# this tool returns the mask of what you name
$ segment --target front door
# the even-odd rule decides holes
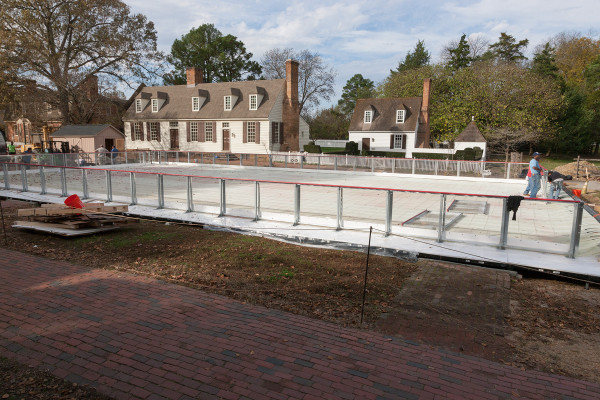
[[[362,141],[362,150],[365,151],[369,151],[370,149],[370,138],[363,138]]]
[[[170,129],[170,149],[173,150],[178,150],[179,148],[179,139],[178,141],[179,135],[179,130],[177,129]]]
[[[223,151],[230,151],[230,130],[228,129],[223,129]]]

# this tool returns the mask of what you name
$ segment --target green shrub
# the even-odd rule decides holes
[[[464,156],[463,160],[471,161],[475,160],[475,151],[474,149],[469,147],[464,149]]]
[[[448,154],[432,153],[413,153],[413,158],[420,159],[440,159],[444,160],[448,159],[452,159],[452,155]]]
[[[353,141],[350,141],[346,143],[346,144],[344,152],[347,154],[352,155],[357,155],[360,153],[359,150],[358,143],[357,143]]]
[[[304,146],[304,151],[310,153],[315,153],[320,154],[322,153],[321,146],[319,145],[317,145],[313,142],[310,143]]]

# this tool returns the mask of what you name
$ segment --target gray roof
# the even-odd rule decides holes
[[[107,129],[110,129],[122,134],[120,131],[109,124],[98,124],[94,125],[64,125],[50,135],[50,136],[55,137],[92,137],[97,135]]]
[[[475,122],[471,121],[467,126],[457,137],[453,142],[487,142],[486,140],[479,130]]]
[[[415,131],[421,107],[422,97],[410,97],[406,98],[384,98],[362,99],[357,100],[348,131],[372,131],[381,132],[394,131],[398,132],[407,131]],[[364,124],[364,111],[373,109],[374,113],[372,123]],[[404,123],[396,123],[396,111],[402,109],[406,110]]]
[[[275,80],[264,80],[212,83],[203,83],[190,87],[183,85],[145,87],[136,95],[134,99],[167,99],[157,113],[151,111],[151,101],[147,104],[141,112],[136,113],[134,101],[125,114],[122,120],[150,120],[215,119],[233,119],[268,118],[277,98],[285,89],[285,80],[280,78]],[[251,94],[264,95],[257,110],[249,110],[249,98]],[[224,97],[228,95],[239,96],[231,111],[224,111]],[[192,111],[192,97],[207,97],[199,111]]]

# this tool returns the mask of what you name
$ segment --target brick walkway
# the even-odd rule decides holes
[[[340,327],[332,324],[265,308],[245,305],[227,298],[124,273],[86,268],[4,250],[0,265],[0,355],[48,370],[55,375],[80,384],[88,384],[117,399],[400,399],[431,399],[435,398],[480,399],[526,398],[531,399],[600,399],[600,385],[553,375],[515,369],[481,359],[446,352],[374,333]]]

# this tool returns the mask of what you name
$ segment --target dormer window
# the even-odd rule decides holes
[[[373,112],[370,110],[368,110],[364,112],[364,123],[370,123],[372,122],[372,118]]]
[[[396,117],[396,123],[404,123],[405,119],[405,110],[397,110]]]
[[[140,99],[136,99],[136,113],[138,113],[142,112],[143,107],[142,106],[142,100]]]
[[[258,95],[254,94],[253,94],[251,95],[250,96],[250,110],[257,110],[258,106]]]
[[[198,97],[192,97],[192,111],[199,111],[200,107],[200,98]]]
[[[232,108],[232,96],[225,96],[224,99],[224,110],[231,110]]]
[[[152,99],[152,111],[153,113],[158,112],[159,108],[158,101],[158,99]]]

